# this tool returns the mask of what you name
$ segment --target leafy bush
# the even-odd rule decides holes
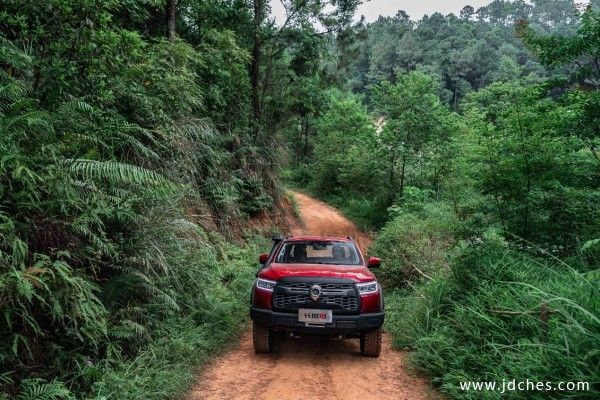
[[[374,177],[374,164],[369,152],[374,140],[374,127],[364,107],[356,98],[350,95],[344,95],[334,91],[330,95],[328,110],[317,121],[317,128],[318,135],[315,145],[315,159],[312,166],[310,189],[321,196],[339,195],[346,196],[369,193],[373,188],[370,182]]]
[[[282,179],[286,182],[295,186],[306,187],[309,183],[312,177],[312,171],[308,165],[304,164],[300,164],[291,169],[281,170]]]
[[[383,285],[390,287],[404,287],[409,283],[425,279],[429,280],[447,270],[447,252],[454,243],[454,232],[456,221],[451,209],[444,203],[431,203],[426,205],[418,212],[397,208],[391,210],[398,215],[383,227],[369,251],[375,254],[383,259],[383,267],[376,272]]]
[[[337,196],[329,198],[329,202],[339,207],[344,214],[361,228],[367,230],[375,229],[383,225],[387,221],[386,200],[380,196],[368,197],[361,194],[346,196]]]

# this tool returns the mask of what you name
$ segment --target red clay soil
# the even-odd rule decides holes
[[[379,358],[361,357],[358,340],[344,340],[311,338],[293,339],[278,337],[273,355],[254,354],[251,331],[248,331],[233,349],[216,359],[205,368],[187,397],[188,400],[245,399],[307,399],[312,398],[349,400],[354,399],[387,399],[402,400],[439,399],[439,395],[425,381],[406,370],[406,353],[392,349],[390,337],[385,333],[382,352]],[[303,223],[291,231],[296,235],[353,236],[364,252],[372,241],[370,237],[359,230],[336,210],[324,203],[299,193],[295,193]]]

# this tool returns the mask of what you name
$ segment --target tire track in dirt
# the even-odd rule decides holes
[[[369,358],[361,356],[358,340],[343,340],[310,338],[290,339],[283,337],[277,338],[273,355],[255,354],[252,345],[252,334],[250,329],[235,347],[209,364],[200,375],[197,382],[186,398],[190,400],[253,399],[276,400],[298,400],[318,397],[322,399],[343,400],[362,399],[426,400],[439,399],[440,395],[428,385],[425,380],[408,372],[405,359],[406,353],[392,349],[390,336],[384,333],[382,352],[380,358]],[[353,236],[364,253],[373,240],[340,214],[335,208],[303,194],[294,192],[304,223],[291,231],[295,235]]]

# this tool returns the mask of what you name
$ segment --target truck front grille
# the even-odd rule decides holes
[[[273,309],[280,311],[292,311],[301,308],[331,309],[340,313],[355,313],[359,311],[359,298],[355,287],[353,283],[313,282],[286,282],[284,281],[277,284],[274,291],[273,302]],[[321,295],[315,302],[310,295],[310,289],[313,284],[318,284],[321,288]]]

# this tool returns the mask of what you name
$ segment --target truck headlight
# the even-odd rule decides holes
[[[378,283],[375,281],[371,281],[373,282],[361,283],[360,283],[356,285],[360,294],[366,294],[375,293],[378,291],[379,287]]]
[[[273,291],[274,288],[277,282],[260,278],[257,278],[255,283],[257,288],[262,289],[268,291]]]

